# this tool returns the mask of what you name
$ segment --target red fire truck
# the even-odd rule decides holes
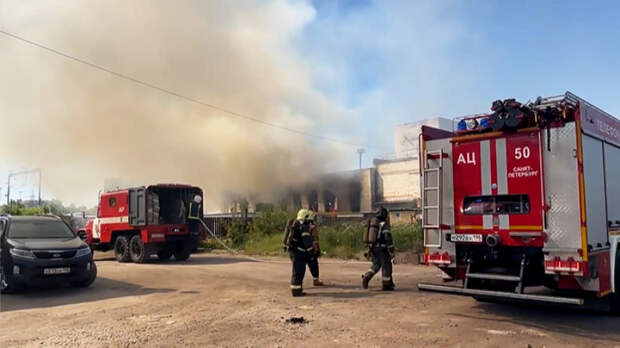
[[[149,259],[150,255],[155,254],[162,260],[168,260],[173,254],[176,260],[183,261],[190,257],[191,251],[195,248],[200,237],[191,235],[188,230],[187,217],[189,205],[196,195],[202,196],[202,191],[199,187],[174,184],[160,184],[148,186],[105,192],[100,195],[97,218],[88,221],[87,225],[79,233],[86,236],[86,240],[93,250],[107,251],[113,248],[116,259],[120,262],[130,262],[143,263]],[[201,210],[200,219],[203,214]]]
[[[423,194],[423,224],[426,264],[438,266],[444,273],[444,284],[418,284],[419,289],[471,296],[479,300],[512,300],[538,303],[604,307],[619,311],[620,305],[620,195],[620,121],[575,95],[568,92],[561,96],[541,98],[523,105],[512,99],[494,102],[490,113],[456,119],[454,133],[423,127],[420,137],[421,187]]]

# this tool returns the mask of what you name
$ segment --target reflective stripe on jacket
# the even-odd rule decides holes
[[[190,202],[189,209],[188,219],[200,220],[200,209],[201,205],[200,203]]]

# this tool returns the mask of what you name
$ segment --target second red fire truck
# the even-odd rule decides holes
[[[190,234],[187,221],[189,205],[197,194],[202,198],[203,192],[199,187],[174,184],[160,184],[105,192],[100,195],[97,218],[88,221],[87,225],[80,231],[93,250],[106,251],[112,249],[116,259],[120,262],[130,262],[143,263],[149,259],[151,254],[156,254],[160,259],[165,260],[170,259],[173,255],[176,260],[183,261],[189,258],[192,250],[196,248],[200,236]],[[204,212],[200,211],[200,219]]]
[[[568,92],[561,96],[544,98],[523,105],[512,99],[494,102],[490,113],[457,119],[454,133],[424,127],[420,138],[421,188],[423,195],[423,223],[426,264],[438,266],[443,272],[445,284],[419,284],[419,289],[472,296],[481,300],[511,300],[552,304],[606,307],[620,312],[620,149],[620,121],[614,117],[573,94]],[[549,294],[544,287],[559,290]]]

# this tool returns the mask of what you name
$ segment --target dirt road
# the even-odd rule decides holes
[[[597,313],[587,313],[568,310],[479,303],[472,299],[417,291],[416,284],[423,280],[436,280],[437,270],[423,266],[395,265],[395,278],[398,289],[392,293],[379,292],[379,280],[373,280],[371,291],[360,290],[360,275],[368,268],[366,263],[322,260],[322,277],[329,286],[314,289],[306,278],[307,298],[292,298],[289,293],[290,265],[287,259],[271,259],[261,262],[221,255],[194,255],[187,263],[120,264],[107,258],[98,262],[99,277],[90,289],[53,288],[32,290],[20,295],[3,295],[1,299],[0,347],[142,347],[197,346],[238,347],[324,347],[328,346],[385,347],[389,346],[416,347],[620,347],[620,319]],[[291,324],[284,321],[292,316],[302,316],[309,321],[305,324]]]

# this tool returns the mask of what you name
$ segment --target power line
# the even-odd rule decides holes
[[[12,38],[29,44],[48,51],[63,57],[80,63],[89,67],[103,71],[120,78],[130,81],[148,88],[154,89],[164,93],[169,94],[181,99],[220,111],[226,114],[274,128],[302,135],[308,137],[330,142],[351,146],[358,147],[374,148],[374,147],[347,142],[316,134],[306,132],[266,121],[260,119],[235,112],[219,106],[201,101],[184,95],[179,93],[127,75],[117,72],[105,67],[68,54],[22,37],[12,33],[0,29],[0,33]]]

